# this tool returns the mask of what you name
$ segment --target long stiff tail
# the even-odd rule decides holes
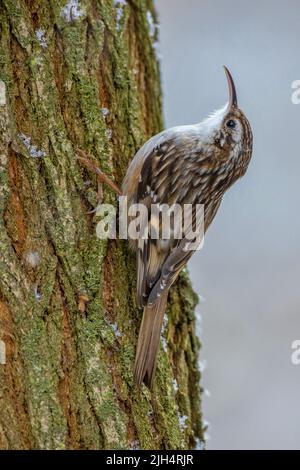
[[[140,328],[136,352],[134,371],[134,376],[136,384],[139,388],[143,381],[151,389],[156,368],[157,358],[159,350],[161,333],[164,315],[166,308],[168,292],[162,292],[161,296],[150,306],[146,305],[144,308],[143,316]]]

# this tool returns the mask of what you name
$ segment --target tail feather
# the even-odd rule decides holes
[[[151,305],[145,305],[144,310],[143,317],[139,333],[134,369],[134,377],[137,385],[139,388],[143,380],[149,388],[152,388],[153,380],[156,368],[157,358],[159,350],[161,333],[164,315],[166,308],[168,292],[163,292],[160,297]]]

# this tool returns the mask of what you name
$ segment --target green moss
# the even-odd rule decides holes
[[[82,148],[97,159],[101,168],[120,183],[130,159],[145,140],[162,128],[159,70],[146,18],[147,8],[154,13],[152,1],[133,0],[124,7],[122,18],[117,29],[116,11],[111,2],[81,0],[82,17],[69,22],[60,14],[66,2],[62,0],[42,1],[38,4],[5,0],[1,17],[1,76],[7,85],[9,99],[5,117],[0,123],[3,129],[3,151],[6,156],[11,139],[15,165],[8,179],[7,162],[0,163],[0,213],[14,214],[12,195],[20,202],[24,226],[1,219],[0,248],[1,295],[13,313],[13,328],[22,364],[22,383],[15,393],[26,398],[17,405],[9,398],[8,409],[24,410],[30,431],[30,446],[36,448],[131,448],[137,440],[141,448],[187,449],[192,447],[196,437],[202,437],[197,361],[199,343],[195,336],[194,308],[197,302],[186,273],[182,273],[170,296],[169,321],[166,336],[168,347],[160,353],[155,387],[152,393],[144,387],[139,394],[134,386],[132,373],[137,335],[142,313],[135,304],[135,260],[125,241],[103,241],[96,238],[97,217],[85,214],[96,202],[96,178],[81,167],[76,159],[76,148]],[[11,448],[27,447],[16,419],[11,423],[4,413],[6,427],[10,426]],[[43,159],[34,159],[17,136],[21,131],[29,136],[33,144],[47,153]],[[39,266],[33,269],[27,267],[23,257],[24,250],[37,250],[42,258]],[[46,47],[41,47],[34,33],[38,27],[45,31]],[[104,201],[116,204],[116,196],[105,187]],[[88,296],[85,311],[79,309],[80,295]],[[41,296],[40,301],[34,297],[34,289],[38,286]],[[110,110],[105,118],[101,112],[103,106]],[[174,391],[175,377],[180,388]]]

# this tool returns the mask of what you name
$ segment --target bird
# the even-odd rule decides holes
[[[207,231],[219,208],[224,194],[234,183],[246,173],[252,154],[252,146],[253,140],[251,126],[243,111],[239,108],[235,84],[230,71],[224,66],[228,86],[229,96],[228,102],[199,123],[174,127],[164,130],[150,138],[137,152],[129,165],[121,188],[117,192],[126,196],[128,207],[134,204],[143,204],[148,209],[166,204],[171,208],[174,204],[183,207],[188,204],[192,207],[192,223],[196,216],[195,207],[200,204],[203,208],[203,233]],[[137,306],[144,309],[137,342],[133,372],[135,384],[139,390],[143,382],[149,389],[153,388],[163,322],[166,310],[169,290],[197,248],[189,249],[191,225],[180,239],[175,237],[174,223],[168,239],[161,237],[161,219],[150,211],[145,224],[151,235],[153,227],[158,227],[159,237],[144,237],[131,241],[131,246],[136,253],[137,275]],[[98,168],[97,172],[101,182],[106,181]]]

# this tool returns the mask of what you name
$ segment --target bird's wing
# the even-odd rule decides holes
[[[180,271],[187,263],[194,252],[203,240],[204,228],[204,219],[200,217],[197,221],[195,226],[191,226],[185,231],[185,235],[176,245],[168,254],[164,261],[163,265],[161,267],[160,275],[152,289],[148,299],[148,304],[152,304],[162,295],[163,291],[168,290],[175,281]]]
[[[160,228],[161,224],[158,214],[150,210],[152,204],[169,204],[180,203],[180,188],[182,173],[185,169],[185,160],[187,155],[194,151],[195,143],[193,137],[186,133],[175,131],[169,131],[159,137],[149,149],[146,156],[144,153],[134,200],[145,205],[148,210],[148,218],[147,222],[148,234],[154,228]],[[175,261],[176,266],[183,266],[191,254],[185,251],[185,243],[180,244],[180,240],[163,240],[160,234],[157,240],[151,236],[139,240],[137,246],[137,298],[139,306],[144,306],[157,283],[163,274],[163,284],[170,284],[165,278],[167,272],[171,271],[174,255],[173,251],[179,250],[178,257]],[[198,165],[202,158],[199,152]]]
[[[171,286],[175,281],[180,271],[187,263],[194,252],[204,240],[204,235],[205,231],[212,221],[221,203],[221,198],[212,200],[203,209],[203,213],[200,207],[193,207],[193,216],[190,223],[185,229],[183,238],[169,251],[160,269],[160,275],[152,289],[148,297],[148,304],[151,305],[159,298],[160,298],[165,290],[169,290]],[[196,217],[194,214],[199,210]]]

